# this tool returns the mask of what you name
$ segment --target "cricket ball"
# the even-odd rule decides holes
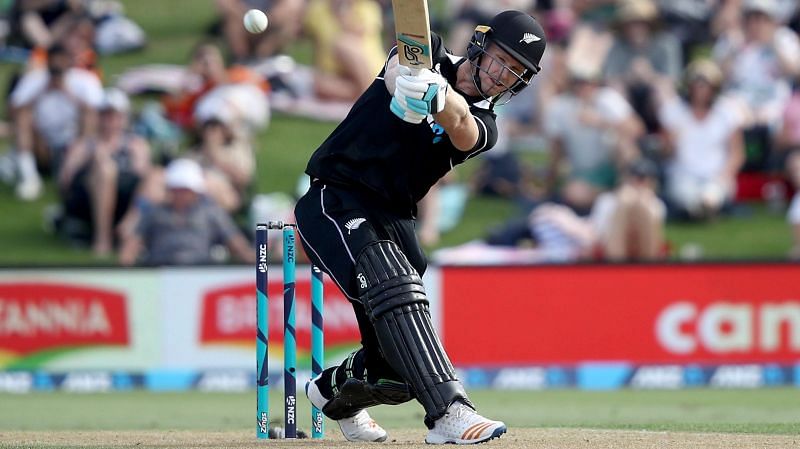
[[[245,14],[243,18],[244,28],[249,32],[255,34],[263,32],[267,28],[268,24],[268,19],[264,12],[260,10],[256,9],[249,9]]]

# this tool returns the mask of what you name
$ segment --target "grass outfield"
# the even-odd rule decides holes
[[[800,389],[730,390],[694,389],[671,391],[626,390],[609,392],[590,392],[573,390],[527,391],[474,390],[470,395],[484,415],[503,420],[512,428],[564,427],[664,431],[720,432],[800,435]],[[17,395],[0,394],[0,431],[107,430],[165,430],[245,431],[255,427],[255,393],[163,393],[131,392],[100,394],[41,393]],[[370,413],[387,429],[406,429],[421,428],[423,415],[421,407],[414,402],[402,406],[373,408]],[[282,392],[276,390],[271,396],[271,419],[282,419]],[[299,427],[308,430],[310,411],[307,402],[303,397],[298,404]],[[339,429],[328,429],[335,434]]]
[[[513,448],[573,448],[649,448],[656,447],[691,448],[798,447],[800,440],[800,389],[720,390],[698,389],[674,391],[645,391],[585,392],[573,390],[532,391],[475,391],[470,395],[485,415],[505,421],[510,428],[507,435],[482,447]],[[91,394],[45,393],[0,396],[0,447],[267,447],[377,447],[373,445],[344,442],[338,429],[328,423],[324,441],[258,443],[254,436],[255,394],[130,392],[131,393]],[[390,433],[389,447],[425,447],[421,408],[415,402],[401,406],[373,408],[370,412]],[[310,419],[307,401],[301,400],[298,407],[299,427],[307,431]],[[282,419],[282,392],[275,392],[271,398],[273,419]]]

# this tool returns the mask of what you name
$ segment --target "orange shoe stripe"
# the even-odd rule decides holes
[[[469,439],[468,436],[473,430],[480,426],[484,424],[485,423],[478,423],[471,426],[467,429],[465,431],[462,435],[460,439],[465,440]]]
[[[473,434],[473,439],[478,439],[483,433],[485,431],[493,426],[493,423],[487,423],[486,425],[482,427]]]
[[[470,434],[466,439],[470,440],[475,439],[477,439],[481,434],[484,431],[488,428],[492,426],[492,423],[485,423],[478,425],[478,427],[474,428]]]

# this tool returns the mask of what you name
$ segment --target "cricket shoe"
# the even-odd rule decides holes
[[[352,417],[336,420],[344,436],[348,441],[377,442],[382,442],[386,440],[388,436],[387,432],[371,418],[367,411],[363,409]],[[307,396],[310,401],[317,409],[322,410],[329,400],[323,396],[315,381],[321,376],[317,376],[306,384],[305,390]]]
[[[447,410],[444,416],[435,421],[434,426],[427,434],[425,442],[429,444],[477,444],[499,437],[507,431],[507,427],[503,422],[490,420],[480,415],[471,408],[460,402],[454,402]]]

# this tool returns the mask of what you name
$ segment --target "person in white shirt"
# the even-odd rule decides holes
[[[741,28],[735,26],[723,33],[714,46],[713,53],[714,59],[721,67],[725,76],[725,89],[745,101],[751,110],[744,127],[762,126],[774,133],[779,126],[782,113],[791,95],[791,80],[800,74],[800,39],[795,32],[780,24],[781,6],[776,0],[744,0],[742,6],[742,17]]]
[[[46,69],[36,69],[25,74],[11,93],[9,101],[13,111],[16,158],[18,175],[16,194],[23,200],[34,200],[40,195],[42,183],[37,168],[37,158],[56,175],[67,147],[79,138],[94,135],[97,124],[97,111],[103,99],[102,85],[95,74],[87,70],[74,67],[73,58],[63,46],[57,44],[48,49],[48,64]]]
[[[715,63],[705,58],[693,62],[687,67],[685,75],[686,97],[679,96],[669,82],[659,82],[659,117],[669,137],[671,144],[667,146],[668,162],[666,175],[666,195],[671,205],[691,218],[705,218],[717,214],[725,204],[734,198],[737,175],[743,165],[745,157],[741,126],[743,109],[736,100],[720,95],[723,74]]]
[[[643,124],[625,98],[615,90],[600,84],[600,71],[573,66],[568,68],[571,80],[568,91],[555,97],[543,117],[545,133],[548,139],[551,153],[548,182],[550,188],[557,184],[562,162],[570,163],[566,181],[557,193],[565,203],[579,210],[588,210],[600,193],[612,189],[617,183],[618,168],[624,166],[639,155],[635,140],[642,135],[644,130]]]

